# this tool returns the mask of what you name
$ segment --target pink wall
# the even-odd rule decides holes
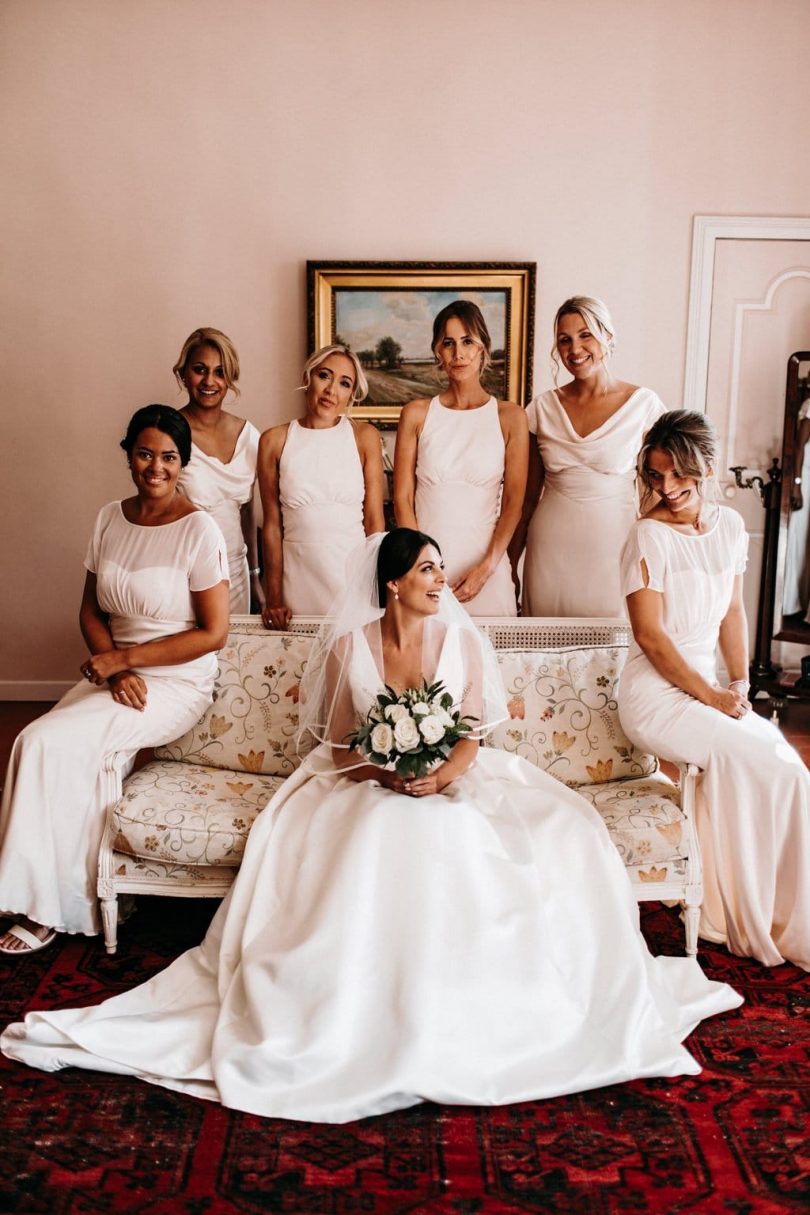
[[[12,442],[4,444],[6,536],[0,694],[47,695],[52,682],[71,678],[82,653],[76,622],[85,540],[97,506],[128,489],[117,441],[130,411],[151,399],[178,401],[169,372],[182,339],[197,324],[213,324],[233,335],[243,359],[243,410],[260,428],[291,415],[305,344],[304,260],[314,258],[537,260],[539,270],[536,386],[546,386],[550,319],[563,296],[579,290],[605,297],[619,326],[618,374],[654,386],[670,404],[681,403],[692,214],[697,213],[802,214],[810,197],[804,96],[810,9],[804,0],[773,0],[767,6],[733,0],[681,0],[676,5],[626,0],[567,6],[553,0],[232,0],[141,0],[133,6],[104,0],[5,0],[0,12],[2,134],[3,377]]]

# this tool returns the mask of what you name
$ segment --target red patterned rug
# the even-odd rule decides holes
[[[344,1126],[291,1123],[242,1114],[121,1077],[71,1070],[49,1076],[1,1059],[3,1141],[0,1215],[23,1212],[63,1215],[136,1212],[146,1215],[228,1215],[285,1212],[301,1215],[375,1215],[406,1211],[420,1215],[503,1215],[515,1212],[586,1213],[590,1215],[701,1212],[711,1215],[763,1215],[810,1210],[810,1034],[808,977],[790,965],[769,970],[707,945],[700,957],[709,976],[730,982],[747,1000],[740,1010],[701,1025],[689,1045],[705,1069],[699,1077],[635,1082],[570,1097],[492,1109],[424,1106]],[[108,958],[98,940],[67,939],[22,965],[0,964],[0,1022],[15,1020],[27,1009],[90,1003],[143,980],[201,937],[214,907],[210,903],[147,899],[123,931],[118,955]],[[680,953],[683,934],[675,912],[652,903],[643,912],[644,933],[656,953]]]

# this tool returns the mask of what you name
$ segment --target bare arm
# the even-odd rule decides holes
[[[460,602],[467,602],[478,594],[494,571],[507,548],[521,516],[526,488],[529,455],[528,426],[525,412],[513,403],[507,402],[500,405],[500,419],[506,445],[504,475],[500,514],[496,523],[484,558],[461,578],[452,588]]]
[[[508,547],[509,554],[513,569],[516,572],[519,559],[525,547],[528,528],[540,497],[544,479],[544,469],[536,438],[530,432],[529,443],[528,476],[521,515],[511,541]]]
[[[249,501],[243,504],[240,509],[240,521],[242,533],[246,544],[248,567],[252,571],[259,567],[256,515],[253,490]],[[258,604],[260,612],[264,606],[264,591],[260,575],[251,572],[250,576],[251,598]]]
[[[262,611],[262,620],[267,628],[286,629],[293,614],[284,602],[283,593],[283,533],[279,479],[279,463],[287,433],[287,427],[274,427],[263,433],[260,439],[258,457],[258,479],[263,512],[263,527],[262,534],[265,588],[265,605]]]
[[[227,580],[210,587],[190,594],[197,626],[161,639],[119,649],[114,648],[95,654],[82,665],[92,683],[100,684],[112,676],[121,674],[139,666],[169,666],[188,662],[220,648],[227,640],[229,620],[229,589]]]
[[[381,437],[376,428],[367,423],[354,422],[355,436],[362,465],[365,489],[363,511],[365,532],[367,536],[383,531],[385,527],[383,506],[384,488],[384,473]]]
[[[416,469],[419,437],[429,402],[423,398],[409,403],[403,408],[397,433],[394,462],[394,485],[393,492],[395,517],[398,527],[407,527],[418,530],[418,525],[415,510]]]
[[[732,691],[720,689],[708,683],[685,659],[664,628],[663,619],[664,597],[662,593],[646,587],[627,596],[628,613],[636,642],[659,674],[670,683],[707,706],[733,717],[741,715],[747,702],[744,697]]]
[[[743,574],[738,574],[735,579],[731,602],[728,610],[720,626],[719,637],[719,645],[729,676],[730,683],[745,683],[747,687],[749,662],[748,643],[748,624],[743,599]]]

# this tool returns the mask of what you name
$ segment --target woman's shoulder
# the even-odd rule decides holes
[[[286,440],[289,429],[292,423],[288,421],[268,428],[260,434],[258,442],[258,451],[260,460],[280,454]]]
[[[424,397],[412,399],[403,406],[400,416],[400,425],[403,422],[417,423],[423,420],[433,399]]]

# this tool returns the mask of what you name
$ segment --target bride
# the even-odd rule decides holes
[[[339,1123],[424,1102],[490,1105],[549,1097],[640,1077],[696,1074],[701,1068],[681,1044],[700,1019],[742,1003],[730,987],[707,980],[693,958],[651,957],[639,931],[637,909],[623,866],[596,812],[579,796],[525,761],[465,737],[427,777],[408,780],[360,761],[345,740],[386,684],[399,692],[426,679],[443,682],[462,712],[476,717],[478,737],[506,714],[495,655],[447,589],[438,546],[420,531],[402,529],[370,537],[356,553],[351,586],[316,640],[302,690],[302,728],[321,740],[256,821],[238,878],[201,943],[147,983],[93,1008],[31,1013],[0,1038],[4,1054],[47,1071],[72,1066],[124,1073],[256,1114]]]

